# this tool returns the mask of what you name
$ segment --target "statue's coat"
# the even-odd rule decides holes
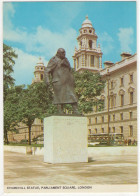
[[[67,58],[62,59],[60,58],[56,55],[57,56],[52,57],[49,62],[47,67],[45,69],[45,77],[46,82],[49,82],[49,76],[51,73],[53,86],[54,94],[54,99],[53,103],[56,104],[61,104],[76,103],[77,101],[77,99],[74,92],[74,79],[72,73],[72,72],[69,61],[68,62]]]

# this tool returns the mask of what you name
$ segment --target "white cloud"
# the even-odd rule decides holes
[[[14,15],[15,11],[13,6],[12,3],[6,2],[4,2],[3,11],[3,19],[4,29],[9,29],[13,27],[11,20],[11,19]]]
[[[61,27],[61,32],[67,28],[70,28],[68,27],[72,25],[71,24],[75,22],[75,18],[79,15],[80,15],[82,8],[84,8],[84,5],[86,3],[81,1],[77,2],[66,2],[62,1],[64,2],[60,2],[57,4],[56,2],[57,8],[57,13],[56,11],[56,7],[54,6],[53,5],[49,11],[47,10],[46,14],[46,18],[49,18],[49,23],[53,24],[54,26],[55,24],[55,28],[59,28],[60,29]],[[52,18],[52,14],[53,12],[53,16]],[[60,23],[61,20],[61,25]]]
[[[76,43],[77,33],[74,29],[70,28],[66,28],[66,30],[62,32],[64,33],[53,32],[50,30],[41,26],[38,26],[34,32],[30,33],[29,34],[23,26],[22,29],[21,29],[14,27],[12,23],[12,18],[14,15],[15,11],[13,5],[10,3],[6,3],[8,4],[4,4],[4,40],[20,44],[21,48],[24,48],[24,51],[17,48],[15,49],[17,54],[18,54],[18,58],[14,67],[14,77],[16,80],[16,84],[22,84],[26,83],[30,84],[32,80],[33,77],[34,67],[36,65],[39,56],[43,57],[48,60],[53,56],[55,55],[58,48],[64,48],[66,51],[66,56],[69,60],[72,67],[73,63],[72,56],[74,52],[74,50]],[[31,54],[35,54],[36,55],[31,55]]]
[[[134,39],[133,35],[134,37],[134,31],[132,27],[128,28],[119,28],[119,33],[117,34],[119,39],[121,48],[121,52],[129,52],[131,53],[132,51],[130,45],[133,44]]]
[[[37,31],[35,35],[34,33],[34,37],[30,38],[32,39],[31,42],[28,43],[31,44],[33,43],[33,45],[27,45],[27,50],[39,52],[45,55],[47,55],[47,57],[49,57],[53,56],[56,52],[58,48],[62,48],[61,47],[66,49],[67,55],[69,58],[73,55],[74,49],[74,47],[76,43],[77,32],[73,29],[68,29],[64,32],[60,34],[61,33],[52,32],[48,29],[42,28],[41,26],[37,28]],[[39,43],[39,47],[38,45]]]
[[[4,40],[19,43],[25,48],[26,52],[33,52],[37,53],[42,56],[47,56],[45,57],[49,59],[48,60],[54,55],[55,55],[58,48],[65,48],[67,56],[72,66],[73,63],[72,56],[74,52],[74,48],[76,44],[76,40],[77,34],[76,30],[75,30],[71,28],[66,28],[66,30],[61,33],[56,32],[52,32],[48,29],[41,26],[39,26],[37,27],[35,32],[33,33],[27,33],[25,30],[16,28],[11,25],[6,25],[4,21]],[[9,17],[12,14],[14,14],[14,10],[12,6],[11,9],[6,9],[7,12],[5,13],[4,14]],[[12,24],[11,22],[11,18],[6,19]]]
[[[15,29],[12,23],[12,19],[14,16],[15,12],[14,5],[13,7],[12,3],[8,2],[4,2],[3,11],[3,34],[4,40],[16,42],[16,41],[18,42],[22,42],[22,41],[26,35],[26,32],[23,32],[16,28]]]
[[[16,82],[14,82],[18,85],[23,84],[31,84],[33,77],[34,79],[34,73],[33,75],[35,68],[36,64],[39,60],[39,58],[40,57],[36,56],[26,53],[23,51],[17,48],[14,48],[15,52],[18,56],[18,57],[19,58],[15,59],[14,72],[13,77],[15,78]],[[44,57],[42,57],[42,62],[43,60],[45,67],[47,64],[47,62]]]
[[[24,46],[27,52],[35,52],[41,55],[41,56],[45,54],[48,59],[54,55],[55,55],[56,52],[58,48],[65,48],[65,49],[67,53],[67,56],[70,60],[72,64],[72,56],[74,52],[74,48],[76,44],[76,42],[77,32],[73,29],[68,29],[64,32],[60,34],[61,33],[52,32],[48,29],[43,28],[40,26],[39,26],[34,34],[32,33],[29,34],[20,30],[16,29],[14,31],[10,29],[10,30],[4,33],[4,39],[10,41],[20,43]]]
[[[98,33],[99,37],[99,41],[98,42],[100,43],[101,47],[101,49],[104,55],[106,55],[110,53],[111,53],[114,48],[113,43],[114,45],[114,41],[113,38],[106,32],[102,32],[104,33]]]

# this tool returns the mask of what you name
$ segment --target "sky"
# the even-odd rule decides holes
[[[15,61],[13,78],[15,78],[15,85],[27,84],[31,84],[34,77],[34,72],[35,66],[38,61],[39,57],[41,57],[46,67],[49,59],[55,55],[58,48],[64,48],[66,51],[66,56],[70,62],[72,68],[73,66],[73,61],[72,57],[74,53],[75,46],[77,46],[77,37],[79,34],[79,30],[87,14],[93,26],[98,37],[97,42],[100,44],[103,55],[102,62],[108,61],[117,62],[121,60],[120,54],[123,52],[128,52],[134,55],[137,51],[137,43],[136,36],[137,38],[136,11],[136,1],[94,1],[86,2],[88,1],[70,2],[54,2],[3,2],[3,37],[4,43],[12,47],[18,55],[18,57]]]

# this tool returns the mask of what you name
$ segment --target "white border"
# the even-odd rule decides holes
[[[0,63],[1,61],[0,68],[0,126],[1,130],[0,139],[0,153],[1,157],[0,169],[0,195],[9,195],[9,194],[4,194],[3,191],[3,164],[2,165],[1,163],[3,163],[3,69],[2,70],[3,61],[2,57],[3,51],[3,36],[0,36],[1,43],[0,48]],[[133,1],[137,2],[137,41],[138,47],[137,45],[138,63],[138,73],[137,71],[138,77],[138,92],[140,92],[139,86],[140,82],[140,78],[139,76],[140,70],[139,65],[140,67],[140,63],[139,58],[140,60],[139,53],[139,38],[138,36],[140,32],[139,30],[140,26],[139,24],[140,20],[139,21],[140,16],[139,11],[140,13],[140,2],[137,0],[122,0],[125,1]],[[102,195],[107,196],[113,196],[111,195],[118,196],[135,196],[139,195],[140,191],[140,189],[138,193],[102,193],[104,194],[98,193],[87,193],[96,196]],[[52,196],[61,195],[70,195],[70,196],[74,194],[86,195],[88,194],[82,193],[84,194],[80,193],[58,193],[41,193],[37,194],[33,193],[34,194],[20,194],[24,196],[31,195],[29,196],[40,195],[54,195]],[[3,2],[8,2],[10,1],[8,0],[0,0],[0,24],[4,24],[2,22],[3,11],[2,6]],[[139,103],[140,97],[139,93],[137,98],[138,102],[138,130],[140,126],[139,117],[140,106]],[[1,26],[0,31],[0,35],[3,35],[3,29]],[[20,0],[11,0],[10,2],[20,2]],[[138,133],[138,139],[140,142],[140,133]],[[11,195],[9,196],[19,195],[19,193],[15,194],[10,194]],[[23,0],[24,2],[28,2],[29,0]],[[60,0],[50,0],[53,1],[58,1]],[[106,1],[104,0],[97,0],[100,1]],[[42,0],[42,2],[45,2],[45,0]],[[121,0],[115,0],[118,1],[123,1]],[[60,1],[65,1],[66,0],[62,0]],[[90,1],[94,1],[92,0],[87,0]],[[108,1],[112,1],[114,0],[110,0]],[[140,176],[140,172],[139,170],[139,174]],[[75,1],[73,0],[72,0],[70,1]],[[82,0],[80,1],[85,1],[83,0]],[[32,0],[29,1],[33,1],[33,0]],[[139,151],[140,153],[140,148]],[[139,160],[140,162],[140,157]],[[140,186],[140,181],[139,184]],[[34,0],[35,1],[37,0]]]

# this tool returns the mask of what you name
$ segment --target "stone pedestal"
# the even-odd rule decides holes
[[[51,117],[46,117],[44,120],[44,162],[53,163],[65,163],[84,162],[88,162],[88,155],[87,148],[88,142],[87,119],[86,117],[72,116],[49,116]]]

